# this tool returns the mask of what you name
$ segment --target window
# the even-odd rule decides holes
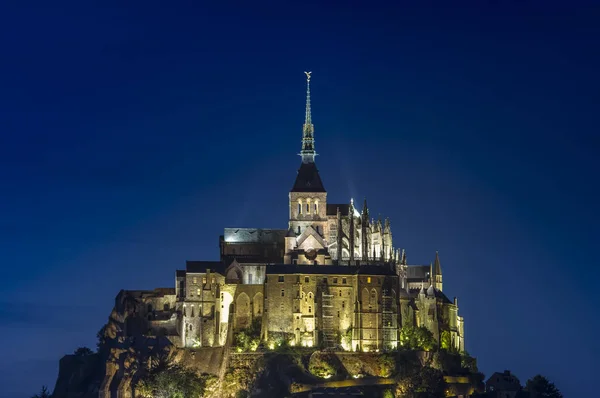
[[[193,277],[193,284],[197,284],[197,277]]]
[[[342,291],[340,288],[339,293],[340,298],[342,295]]]
[[[202,278],[202,283],[205,284],[207,283],[207,278],[205,277]]]
[[[299,215],[302,214],[302,204],[300,200],[298,203],[298,213]]]
[[[248,282],[249,284],[253,284],[253,274],[250,273],[248,278]]]
[[[278,278],[278,282],[284,282],[284,277],[283,275],[279,275]]]
[[[301,234],[301,228],[302,227],[298,226],[297,231],[298,234]]]
[[[318,206],[316,202],[315,201],[314,208],[314,213],[316,214],[318,211]]]
[[[309,314],[312,313],[312,306],[308,306],[308,312]]]
[[[342,304],[342,309],[346,308],[345,307],[345,301],[343,301]]]
[[[347,284],[347,278],[342,278],[342,284]]]
[[[213,277],[211,281],[212,284],[215,284],[215,278]]]
[[[323,283],[327,283],[327,277],[324,277],[323,279]]]
[[[371,281],[371,277],[367,277],[367,283],[369,283],[370,285]]]
[[[333,278],[333,283],[336,284],[338,283],[338,278],[336,277]]]
[[[307,203],[306,206],[306,212],[309,213],[310,213],[310,203]]]
[[[297,259],[293,259],[292,262],[292,264],[297,264]]]
[[[309,277],[307,276],[305,276],[304,281],[305,283],[309,283]]]
[[[281,291],[281,296],[284,297],[285,296],[285,292],[283,288]]]
[[[201,294],[201,290],[199,287],[197,290],[197,295],[200,296]]]
[[[340,315],[340,311],[337,311],[337,316],[339,319]]]

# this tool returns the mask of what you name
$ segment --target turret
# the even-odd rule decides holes
[[[443,292],[442,273],[441,266],[438,252],[436,251],[435,259],[433,264],[432,271],[432,275],[433,283],[435,288]]]

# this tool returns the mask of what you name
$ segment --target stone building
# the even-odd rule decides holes
[[[139,298],[146,307],[139,315],[139,328],[146,328],[147,333],[162,333],[179,347],[212,347],[225,345],[230,334],[259,323],[262,339],[267,342],[274,338],[285,339],[292,345],[323,346],[348,350],[375,351],[397,347],[400,328],[404,326],[426,326],[438,340],[446,332],[452,346],[459,351],[464,351],[464,320],[458,313],[458,299],[449,300],[443,292],[441,263],[437,253],[430,265],[409,265],[405,251],[394,246],[390,221],[371,218],[366,199],[359,210],[351,198],[346,204],[329,203],[326,190],[315,162],[314,126],[311,119],[310,74],[308,74],[307,93],[300,166],[289,194],[289,214],[287,227],[279,229],[226,228],[219,240],[220,261],[187,261],[185,270],[177,270],[175,289],[139,293]]]

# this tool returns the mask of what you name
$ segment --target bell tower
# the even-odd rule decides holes
[[[307,234],[321,242],[318,246],[324,245],[325,249],[328,243],[324,241],[326,236],[327,220],[326,210],[327,200],[327,194],[319,174],[315,161],[316,154],[315,150],[314,127],[312,123],[310,93],[310,86],[311,72],[305,72],[307,79],[307,85],[305,119],[303,126],[302,146],[300,154],[301,162],[294,184],[289,194],[289,228],[286,249],[290,251],[292,243],[290,238],[295,235],[297,242],[295,249],[299,249],[300,240],[305,240]],[[321,247],[309,248],[316,251],[323,250]]]

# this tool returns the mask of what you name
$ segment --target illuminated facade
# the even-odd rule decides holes
[[[366,200],[359,210],[351,200],[345,204],[328,204],[326,191],[315,162],[315,143],[310,100],[310,73],[307,73],[307,94],[300,167],[289,195],[289,213],[287,229],[226,228],[220,239],[220,262],[188,261],[185,270],[177,271],[174,291],[144,295],[141,316],[149,333],[161,333],[169,337],[176,345],[185,347],[220,346],[227,344],[233,332],[247,328],[255,322],[260,324],[261,336],[266,343],[275,339],[286,339],[291,345],[320,346],[347,350],[376,351],[396,348],[399,343],[399,329],[404,326],[426,326],[439,341],[444,331],[454,349],[464,351],[464,320],[458,314],[458,300],[450,301],[442,291],[442,272],[438,253],[430,265],[408,265],[404,251],[394,247],[390,222],[370,218]]]

